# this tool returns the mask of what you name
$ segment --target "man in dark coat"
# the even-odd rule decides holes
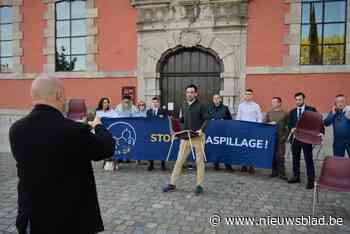
[[[152,100],[152,106],[151,108],[147,110],[146,115],[147,113],[147,118],[158,119],[163,119],[167,117],[167,114],[165,110],[161,108],[160,101],[159,97],[153,97]],[[153,160],[149,160],[149,162],[148,171],[152,171],[154,168],[154,162]],[[165,171],[166,169],[165,161],[161,161],[161,167],[162,171]]]
[[[58,79],[47,77],[36,78],[32,84],[32,95],[34,107],[30,114],[16,122],[11,126],[9,134],[12,153],[17,163],[18,183],[18,212],[16,224],[19,234],[91,234],[100,232],[104,229],[99,207],[94,176],[91,161],[96,161],[111,157],[114,152],[115,142],[111,135],[101,124],[98,118],[88,124],[77,123],[64,117],[62,113],[64,109],[65,97],[63,85]],[[94,130],[95,134],[90,131]]]
[[[288,183],[300,183],[300,163],[301,151],[303,150],[306,167],[307,177],[307,182],[306,189],[314,189],[315,171],[313,157],[313,145],[298,141],[295,137],[292,141],[293,168],[293,177],[288,180]],[[317,112],[316,108],[309,106],[305,105],[305,94],[300,92],[294,95],[296,102],[297,107],[290,111],[289,116],[288,126],[291,133],[295,132],[297,124],[301,117],[303,113],[309,111],[313,112]]]
[[[221,96],[217,94],[213,95],[213,103],[209,106],[208,110],[209,120],[232,120],[232,116],[227,106],[223,105]],[[225,164],[226,171],[233,172],[234,170],[230,164]],[[217,163],[214,163],[214,169],[216,170],[220,170],[220,167],[219,162],[215,162]]]
[[[192,145],[195,150],[195,156],[197,171],[197,176],[196,187],[194,192],[196,196],[197,196],[203,193],[203,188],[205,169],[205,154],[204,150],[205,144],[205,136],[204,131],[207,126],[208,122],[208,108],[198,100],[198,88],[194,85],[190,85],[185,88],[186,101],[183,106],[183,114],[179,121],[183,124],[182,129],[186,130],[190,130],[191,132],[195,133],[191,139],[186,138],[182,139],[180,145],[177,158],[171,177],[170,182],[163,190],[163,192],[171,192],[176,190],[176,182],[181,173],[183,166],[186,161],[188,156],[191,151]]]

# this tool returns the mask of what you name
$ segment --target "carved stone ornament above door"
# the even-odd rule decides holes
[[[185,30],[180,33],[180,44],[184,47],[193,47],[199,44],[200,44],[201,39],[201,35],[200,32],[193,30]]]

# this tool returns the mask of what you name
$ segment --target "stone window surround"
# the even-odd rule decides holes
[[[300,55],[300,34],[301,12],[301,4],[302,0],[284,0],[285,3],[290,5],[290,12],[285,15],[285,24],[289,26],[289,34],[284,36],[283,43],[289,47],[289,53],[283,57],[283,66],[277,67],[263,66],[251,67],[247,67],[247,74],[299,74],[322,73],[343,73],[350,72],[350,0],[347,0],[347,21],[346,50],[345,59],[346,64],[342,65],[299,65]]]
[[[21,58],[23,54],[23,50],[21,46],[21,42],[23,35],[22,28],[21,28],[23,18],[22,11],[23,0],[0,0],[0,7],[3,6],[12,6],[12,51],[13,69],[8,70],[0,73],[0,76],[5,75],[5,76],[10,73],[22,73],[23,69],[23,65],[21,63]]]
[[[55,14],[55,3],[61,0],[42,0],[43,3],[45,3],[47,8],[44,14],[44,18],[48,24],[44,30],[44,36],[46,39],[46,46],[43,50],[43,54],[45,55],[46,59],[46,64],[44,64],[44,72],[51,74],[59,73],[62,77],[72,77],[71,73],[77,73],[75,72],[55,72]],[[96,42],[96,35],[98,34],[98,30],[94,20],[98,17],[98,10],[95,6],[95,0],[86,0],[87,16],[87,31],[86,44],[87,48],[86,65],[87,69],[86,72],[82,72],[79,74],[89,73],[84,75],[85,76],[91,77],[93,73],[97,73],[97,67],[95,59],[98,49]],[[72,76],[75,77],[75,75]]]

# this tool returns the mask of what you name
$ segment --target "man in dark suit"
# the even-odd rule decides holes
[[[167,117],[167,114],[165,110],[161,108],[160,101],[159,97],[153,97],[152,100],[152,107],[148,110],[147,111],[147,118],[158,118],[163,119]],[[149,162],[148,171],[152,171],[154,168],[154,162],[153,160],[149,160]],[[161,161],[161,167],[162,171],[164,171],[166,170],[165,161]]]
[[[313,148],[311,144],[304,143],[297,140],[297,139],[293,138],[292,141],[293,168],[294,176],[288,180],[288,183],[300,183],[300,164],[301,150],[303,150],[306,167],[307,175],[307,184],[306,189],[313,189],[314,186],[315,172],[313,157]],[[294,95],[296,102],[297,107],[290,111],[288,125],[289,129],[293,135],[294,133],[298,122],[304,112],[308,111],[317,112],[316,108],[309,106],[305,105],[305,94],[300,92]]]
[[[96,161],[108,158],[114,154],[115,142],[111,135],[101,124],[98,118],[88,124],[75,122],[64,117],[62,113],[64,109],[65,97],[63,84],[57,79],[49,77],[41,77],[32,82],[32,95],[34,107],[30,114],[16,122],[11,126],[9,134],[12,153],[17,163],[18,183],[18,212],[16,224],[19,234],[91,234],[100,232],[104,229],[99,207],[95,182],[91,160]],[[95,134],[90,131],[94,130]]]

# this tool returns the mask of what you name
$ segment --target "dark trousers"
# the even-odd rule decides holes
[[[308,181],[313,182],[315,177],[315,171],[313,157],[313,148],[311,144],[307,144],[299,141],[295,138],[294,141],[292,145],[293,163],[293,170],[294,176],[299,178],[300,176],[300,162],[301,152],[303,149],[305,163],[306,165],[306,169],[308,180]]]
[[[343,157],[345,156],[345,152],[346,150],[349,158],[350,156],[350,142],[344,141],[339,141],[335,140],[333,144],[333,152],[334,156],[338,156]]]
[[[215,167],[219,167],[220,165],[221,164],[217,162],[215,163],[214,164]],[[232,166],[229,164],[224,164],[226,168],[228,168]]]
[[[284,137],[278,137],[276,144],[275,152],[272,165],[272,173],[281,176],[285,176],[285,142]]]
[[[154,167],[154,160],[149,160],[149,165],[150,167]],[[161,167],[165,168],[165,161],[161,161]]]

